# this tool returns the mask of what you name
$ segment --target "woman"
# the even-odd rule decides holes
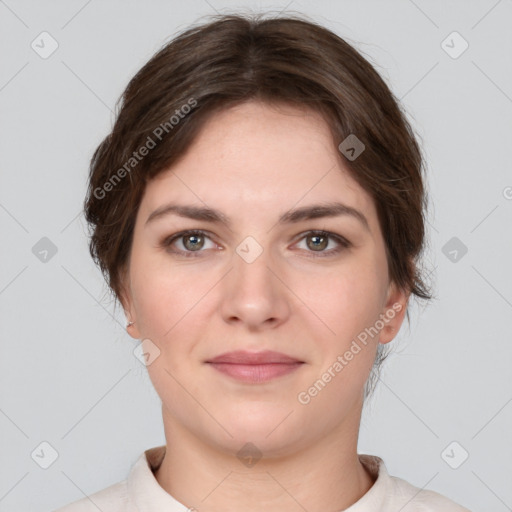
[[[128,334],[141,341],[141,355],[161,401],[166,445],[145,450],[126,480],[63,508],[59,512],[93,511],[310,511],[468,511],[439,493],[422,490],[388,474],[381,457],[356,453],[362,405],[374,388],[385,347],[399,332],[411,294],[420,299],[432,298],[417,267],[424,244],[425,195],[421,152],[411,129],[388,87],[368,62],[346,42],[323,27],[304,19],[220,16],[209,23],[188,29],[158,52],[128,84],[113,130],[97,149],[92,160],[85,211],[92,230],[91,253],[126,312]]]

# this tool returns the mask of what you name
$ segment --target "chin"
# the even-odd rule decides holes
[[[301,431],[294,413],[290,414],[293,408],[273,407],[271,412],[267,406],[265,411],[261,404],[258,412],[254,407],[249,411],[238,411],[232,415],[225,416],[223,420],[219,420],[233,437],[226,434],[218,442],[231,452],[238,452],[246,443],[251,443],[259,450],[270,456],[284,455],[294,444],[299,443],[302,437]]]
[[[276,432],[268,436],[268,432],[260,432],[253,429],[245,429],[238,431],[231,431],[233,438],[224,436],[221,440],[212,440],[216,448],[224,452],[230,456],[236,456],[246,467],[251,467],[251,460],[259,459],[263,457],[267,459],[280,458],[294,453],[298,450],[297,442],[299,441],[294,438],[289,430],[284,430],[279,436]],[[243,462],[248,460],[248,464]]]

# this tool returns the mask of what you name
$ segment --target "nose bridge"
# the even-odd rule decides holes
[[[260,301],[268,295],[272,294],[272,289],[276,286],[272,281],[272,273],[269,269],[272,264],[268,247],[265,248],[261,245],[252,237],[248,237],[238,245],[236,249],[236,253],[233,258],[233,264],[234,266],[232,274],[233,285],[238,292],[238,295],[255,302]]]
[[[247,237],[237,247],[232,261],[233,267],[226,277],[225,285],[227,289],[223,295],[222,313],[226,321],[237,319],[254,327],[272,320],[273,323],[281,321],[286,317],[289,311],[285,287],[275,275],[278,271],[275,267],[277,263],[272,261],[271,252],[260,244],[252,237]]]

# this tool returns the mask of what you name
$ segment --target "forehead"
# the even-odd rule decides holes
[[[209,206],[223,210],[230,216],[250,217],[257,213],[275,218],[278,214],[291,208],[319,202],[341,202],[365,212],[370,224],[375,229],[376,213],[372,199],[349,174],[333,140],[328,125],[319,113],[286,105],[269,105],[254,100],[219,112],[206,122],[184,156],[170,169],[161,173],[147,185],[141,209],[147,212],[160,206],[170,200]]]

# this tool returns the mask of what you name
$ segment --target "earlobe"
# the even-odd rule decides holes
[[[120,278],[120,287],[118,295],[119,302],[120,302],[124,310],[125,316],[127,321],[126,326],[126,330],[131,337],[135,339],[140,339],[138,327],[136,325],[136,317],[133,305],[129,291],[129,285],[126,277],[126,273],[122,272]]]
[[[128,312],[125,308],[125,314],[127,321],[126,326],[126,330],[129,335],[133,338],[135,339],[139,339],[140,335],[139,330],[136,324],[136,320],[134,315],[129,311]]]
[[[127,320],[126,327],[127,332],[132,338],[136,339],[140,339],[139,329],[136,322],[136,316],[134,313],[133,308],[130,303],[124,299],[120,302],[122,302],[124,308],[126,320]]]
[[[384,325],[381,330],[379,337],[379,343],[384,344],[391,342],[399,331],[406,313],[410,293],[398,288],[395,283],[391,283],[388,291],[388,295],[385,306],[380,316]]]
[[[131,337],[135,339],[139,339],[138,330],[135,325],[135,322],[133,321],[128,321],[126,325],[126,330]]]

